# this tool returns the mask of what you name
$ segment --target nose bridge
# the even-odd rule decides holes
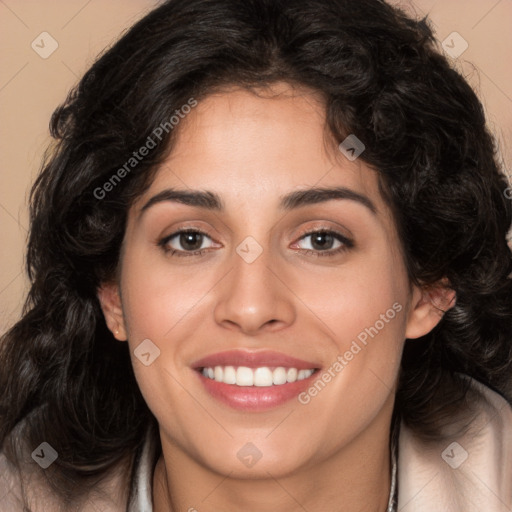
[[[270,276],[274,276],[270,269],[272,265],[273,258],[271,252],[270,246],[263,241],[261,245],[252,237],[248,237],[236,247],[235,254],[232,259],[234,279],[237,290],[245,295],[246,292],[257,294],[262,292],[268,295],[272,295],[273,283],[270,282]]]
[[[236,324],[240,329],[246,332],[253,332],[269,325],[276,327],[292,322],[294,317],[293,305],[284,285],[276,276],[276,258],[272,255],[269,244],[263,241],[258,242],[255,238],[248,236],[235,249],[231,258],[232,269],[227,278],[218,297],[215,307],[215,316],[218,323],[232,326]]]

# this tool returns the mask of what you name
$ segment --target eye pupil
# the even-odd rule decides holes
[[[186,250],[190,250],[191,251],[196,250],[200,248],[202,244],[202,234],[197,232],[186,232],[180,234],[180,243],[182,247]]]
[[[319,232],[312,235],[312,245],[315,250],[320,249],[327,249],[331,248],[334,240],[333,236],[331,234],[324,232]]]

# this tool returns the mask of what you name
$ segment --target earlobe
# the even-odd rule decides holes
[[[105,319],[107,326],[117,340],[122,341],[126,341],[127,337],[122,306],[118,285],[115,283],[104,283],[97,289],[97,294]]]
[[[411,339],[418,338],[427,334],[440,322],[446,312],[455,305],[456,297],[455,291],[447,286],[445,279],[438,284],[424,288],[415,287],[413,292],[410,311],[406,331],[406,338]]]

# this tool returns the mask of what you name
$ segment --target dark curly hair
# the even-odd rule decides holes
[[[145,142],[154,129],[192,98],[199,101],[214,91],[233,85],[253,90],[281,81],[310,89],[324,98],[327,130],[338,142],[353,133],[367,146],[361,158],[378,172],[381,192],[393,211],[411,283],[428,287],[443,281],[456,292],[456,303],[431,333],[405,345],[395,408],[408,425],[425,438],[435,436],[441,420],[466,401],[466,389],[459,374],[467,374],[512,400],[512,255],[505,238],[512,222],[512,206],[505,193],[508,184],[497,163],[497,149],[487,127],[481,103],[466,81],[438,50],[427,19],[415,20],[380,0],[169,0],[148,14],[98,59],[52,116],[50,128],[56,142],[45,156],[42,171],[31,191],[31,226],[27,258],[31,287],[21,319],[3,337],[0,348],[0,445],[13,463],[27,457],[27,451],[46,439],[60,455],[46,476],[68,502],[84,495],[107,472],[139,451],[146,426],[157,422],[144,402],[134,376],[126,343],[117,343],[107,328],[96,294],[99,284],[115,277],[129,207],[151,182],[159,166],[171,151],[178,128],[164,132],[161,142],[101,199],[95,194]]]

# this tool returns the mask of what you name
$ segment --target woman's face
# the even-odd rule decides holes
[[[404,338],[425,335],[437,321],[425,308],[419,289],[409,285],[392,214],[378,191],[377,175],[358,158],[352,161],[324,143],[325,110],[312,94],[278,83],[279,96],[237,90],[213,95],[200,102],[181,122],[176,146],[147,191],[130,210],[124,242],[120,274],[120,310],[114,306],[117,285],[106,285],[100,295],[109,326],[129,342],[135,374],[143,396],[160,424],[163,447],[214,471],[250,478],[286,475],[325,461],[364,436],[383,439],[387,436]],[[189,200],[173,200],[176,190],[189,194]],[[336,189],[338,194],[312,193],[310,189]],[[207,200],[193,199],[195,193],[208,194]]]

